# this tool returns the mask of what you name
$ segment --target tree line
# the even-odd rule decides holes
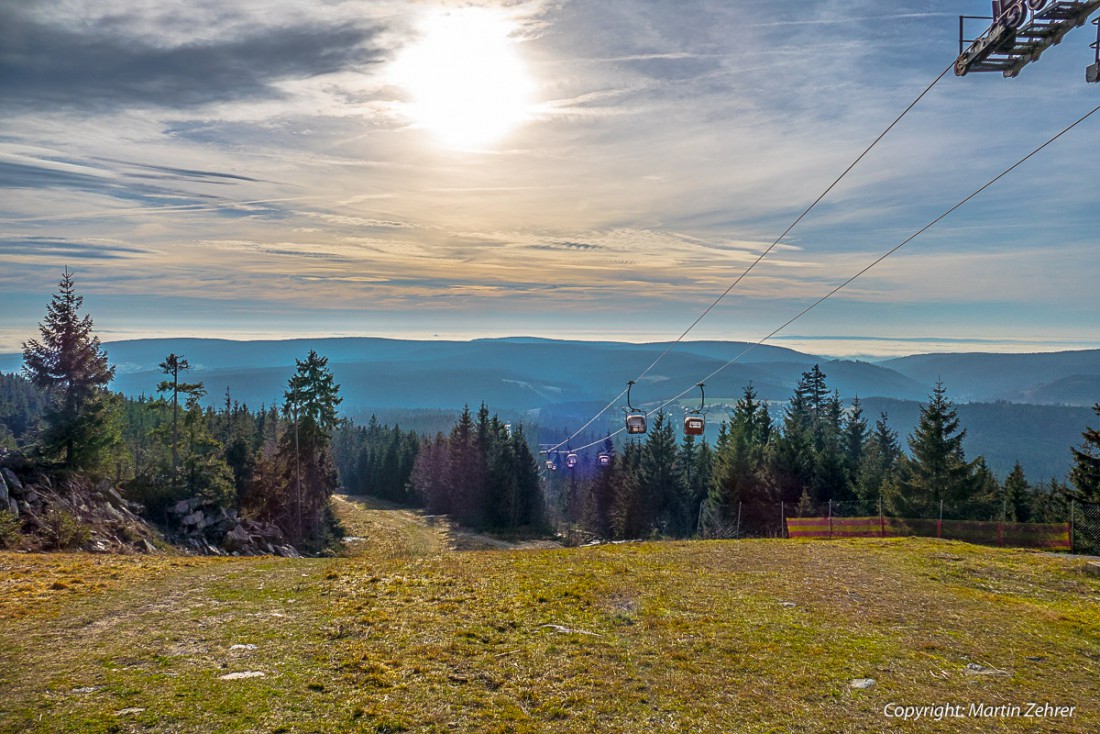
[[[80,314],[83,301],[67,268],[39,326],[40,337],[23,343],[24,372],[31,387],[9,388],[18,378],[5,379],[3,396],[16,395],[17,417],[26,418],[21,444],[31,438],[34,457],[46,468],[60,475],[78,474],[113,478],[128,498],[143,504],[152,520],[162,520],[164,511],[179,500],[197,497],[213,505],[234,509],[243,517],[275,524],[293,544],[316,550],[331,541],[334,525],[328,499],[339,484],[331,453],[331,436],[338,423],[339,388],[327,367],[327,359],[312,351],[296,364],[280,405],[252,410],[227,395],[220,410],[201,404],[207,392],[202,382],[187,382],[190,365],[184,355],[169,354],[159,366],[165,378],[154,388],[158,396],[128,399],[107,389],[115,371],[94,332],[91,316]]]
[[[858,399],[844,404],[818,365],[803,373],[788,403],[775,415],[750,384],[719,427],[715,443],[679,434],[670,415],[658,412],[644,440],[602,444],[610,465],[598,466],[594,454],[583,454],[574,468],[537,459],[524,428],[505,423],[483,404],[474,415],[467,407],[448,432],[427,436],[370,421],[361,427],[339,417],[340,393],[325,358],[313,351],[297,362],[279,404],[252,409],[226,394],[219,406],[204,406],[205,385],[190,381],[186,355],[166,354],[154,395],[129,399],[107,389],[114,373],[66,269],[36,339],[24,343],[25,379],[0,375],[0,448],[32,443],[39,459],[62,471],[110,476],[157,521],[178,500],[195,497],[275,525],[295,544],[318,549],[334,538],[335,526],[329,499],[338,487],[451,516],[466,525],[499,530],[573,528],[598,538],[687,537],[738,528],[751,534],[776,533],[779,504],[793,514],[817,513],[826,502],[846,506],[851,512],[930,518],[942,507],[955,519],[1064,520],[1068,499],[1100,503],[1100,433],[1087,428],[1070,477],[1075,490],[1054,480],[1033,487],[1019,465],[1000,483],[980,456],[968,461],[961,446],[965,431],[943,384],[936,385],[904,450],[885,413],[869,422]]]
[[[1067,519],[1069,499],[1100,503],[1100,437],[1091,428],[1085,432],[1085,445],[1074,451],[1077,464],[1071,476],[1076,490],[1054,480],[1032,486],[1018,462],[1004,482],[999,482],[982,457],[968,460],[961,444],[966,433],[943,384],[936,384],[904,449],[884,412],[871,424],[857,398],[847,405],[828,386],[825,373],[816,365],[802,375],[789,401],[776,416],[749,384],[727,418],[721,422],[714,446],[687,434],[678,442],[672,419],[658,412],[644,441],[631,440],[618,448],[608,439],[600,451],[610,458],[610,466],[599,466],[592,456],[582,456],[571,470],[550,458],[549,503],[563,524],[600,538],[681,537],[712,533],[729,534],[734,527],[745,533],[767,535],[781,532],[780,507],[789,515],[821,514],[830,505],[849,514],[884,514],[914,518],[944,516],[960,519],[1054,522]]]

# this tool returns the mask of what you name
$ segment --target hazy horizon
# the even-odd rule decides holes
[[[976,353],[1005,354],[1036,354],[1096,350],[1096,345],[1059,342],[1011,342],[988,340],[954,340],[931,337],[900,339],[872,337],[815,337],[799,335],[788,335],[765,341],[763,345],[789,349],[809,355],[837,359],[877,361],[920,354],[953,354]],[[561,334],[557,335],[490,333],[447,335],[437,334],[371,334],[339,333],[309,334],[212,334],[208,333],[144,334],[119,335],[96,330],[103,344],[148,340],[185,340],[198,339],[223,340],[243,343],[258,342],[302,341],[351,338],[382,339],[433,342],[470,342],[482,340],[514,340],[537,339],[556,341],[600,342],[637,344],[669,344],[676,338],[624,338],[620,336],[585,334]],[[12,345],[0,344],[0,355],[12,355],[21,353],[21,342]],[[692,335],[682,341],[686,343],[706,341],[756,343],[738,339],[702,339]]]

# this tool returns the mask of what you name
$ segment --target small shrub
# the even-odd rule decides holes
[[[45,514],[43,531],[48,544],[52,547],[58,549],[69,549],[78,548],[88,542],[91,536],[91,530],[70,513],[53,507]]]
[[[21,524],[17,516],[13,513],[7,510],[0,510],[0,548],[12,549],[18,546],[21,538]]]

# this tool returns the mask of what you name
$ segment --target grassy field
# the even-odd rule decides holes
[[[778,540],[627,544],[585,548],[457,551],[447,528],[408,511],[338,500],[351,540],[346,557],[327,559],[121,557],[0,553],[0,732],[254,731],[259,732],[653,732],[1100,731],[1100,579],[1082,574],[1080,560],[924,539],[806,542]],[[903,721],[883,714],[888,705],[1021,706],[1021,715]],[[1077,707],[1070,718],[1026,718],[1027,702]],[[860,678],[875,679],[866,690],[851,687]]]

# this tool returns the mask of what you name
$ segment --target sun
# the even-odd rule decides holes
[[[446,145],[459,148],[476,148],[489,145],[502,139],[530,117],[534,84],[518,51],[514,22],[498,12],[485,8],[466,8],[430,16],[425,21],[421,38],[397,58],[392,69],[392,80],[407,91],[411,99],[404,109],[416,126],[430,130]]]

